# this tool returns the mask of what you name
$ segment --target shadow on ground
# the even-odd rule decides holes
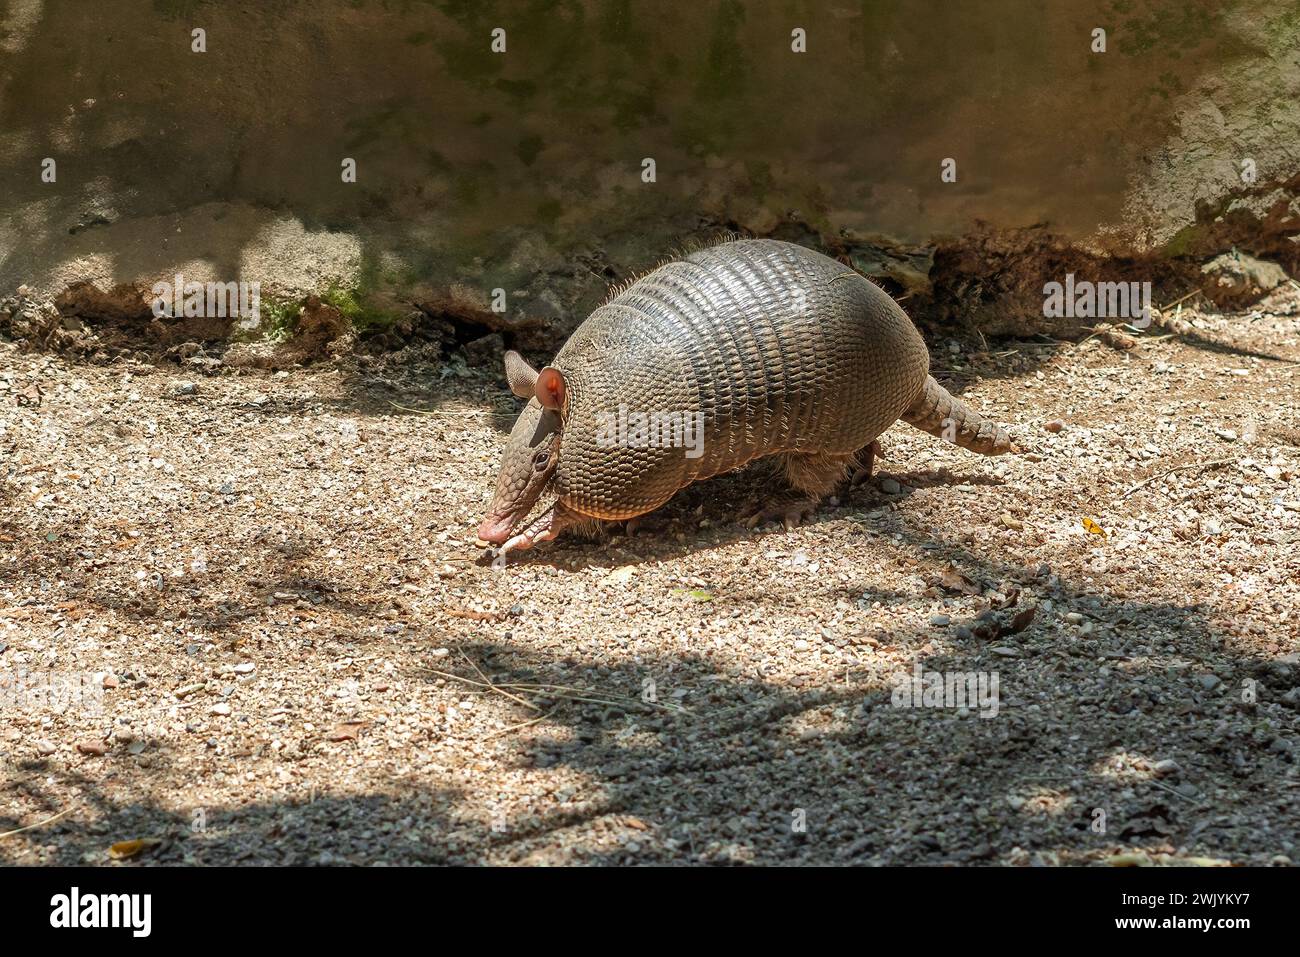
[[[0,859],[10,858],[19,842],[49,844],[58,863],[76,863],[118,839],[149,835],[165,840],[143,863],[394,863],[495,862],[895,864],[1077,862],[1130,847],[1260,863],[1284,849],[1259,823],[1295,806],[1297,714],[1276,702],[1296,681],[1296,670],[1240,651],[1209,625],[1210,609],[1103,597],[1079,582],[1053,580],[919,533],[900,518],[905,541],[927,541],[974,582],[1015,582],[1023,600],[1051,593],[1057,616],[1076,611],[1097,625],[1091,633],[1054,644],[1024,642],[1050,663],[990,653],[992,642],[972,636],[936,653],[933,631],[884,628],[872,646],[838,635],[845,671],[809,682],[725,673],[696,652],[608,664],[534,653],[496,638],[462,643],[461,676],[588,689],[601,703],[540,695],[548,716],[534,734],[506,734],[493,742],[518,769],[578,771],[589,783],[578,796],[556,799],[535,813],[490,824],[481,810],[488,795],[467,793],[436,779],[407,776],[383,791],[205,809],[201,830],[190,815],[167,810],[147,787],[129,804],[103,798],[94,782],[70,772],[60,782],[86,794],[84,811],[36,831],[5,838]],[[894,706],[890,696],[899,671],[876,666],[878,649],[900,650],[930,673],[996,672],[1001,682],[997,715]],[[6,794],[55,808],[43,795],[52,767],[6,755]],[[419,659],[405,665],[408,676],[438,682]],[[1207,685],[1199,674],[1227,669],[1229,680]],[[1239,693],[1245,680],[1258,684],[1257,704]],[[642,701],[647,677],[656,682],[655,703]],[[1050,626],[1041,614],[1020,638]],[[0,817],[0,832],[31,822]],[[1156,772],[1157,761],[1175,761],[1177,773]],[[1100,686],[1091,678],[1106,666],[1113,677]],[[537,716],[520,706],[519,721]],[[167,767],[164,750],[153,767]]]

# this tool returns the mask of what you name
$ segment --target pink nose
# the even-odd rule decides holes
[[[503,544],[507,539],[511,530],[508,518],[495,518],[489,517],[482,522],[478,528],[477,535],[480,540],[495,544]]]

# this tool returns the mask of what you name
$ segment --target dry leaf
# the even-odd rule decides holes
[[[118,842],[109,847],[109,858],[116,860],[130,859],[137,856],[143,852],[161,844],[161,840],[153,838],[138,839]]]
[[[982,594],[983,588],[973,580],[957,571],[955,566],[949,565],[943,571],[940,578],[940,585],[947,590],[970,595]]]
[[[1009,625],[1000,630],[1002,635],[1015,634],[1024,630],[1030,623],[1034,617],[1036,612],[1036,605],[1027,605],[1018,612],[1012,619]]]
[[[996,608],[1010,608],[1015,606],[1018,602],[1021,592],[1020,588],[1014,586],[1010,586],[1005,583],[1000,587],[1001,591],[990,596],[990,606]]]
[[[1138,344],[1136,339],[1120,330],[1116,325],[1099,325],[1094,328],[1094,333],[1104,342],[1111,347],[1121,350],[1129,350],[1135,348]]]
[[[335,726],[327,735],[327,741],[338,742],[353,740],[357,740],[365,724],[364,722],[347,722]]]
[[[1142,852],[1127,852],[1105,858],[1103,862],[1112,866],[1123,867],[1131,866],[1148,867],[1154,866],[1229,867],[1237,866],[1228,860],[1196,856],[1183,857],[1167,854],[1152,855]]]
[[[1144,853],[1136,852],[1138,853],[1126,853],[1115,855],[1105,859],[1105,863],[1116,867],[1151,866],[1155,863],[1150,856]]]
[[[1081,519],[1081,523],[1083,527],[1088,533],[1099,536],[1104,539],[1108,538],[1108,534],[1097,522],[1086,516]]]

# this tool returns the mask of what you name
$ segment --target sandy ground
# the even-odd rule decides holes
[[[1194,337],[1149,335],[1127,352],[1095,339],[1079,344],[992,343],[987,353],[932,342],[937,376],[1012,429],[1029,453],[986,460],[899,425],[885,434],[881,476],[797,530],[744,530],[731,520],[742,501],[764,491],[753,474],[730,475],[683,492],[657,529],[595,541],[566,540],[494,568],[470,545],[515,407],[497,376],[409,352],[282,373],[204,374],[173,364],[88,364],[0,345],[0,834],[5,863],[106,863],[116,853],[135,863],[900,863],[1057,864],[1185,861],[1288,864],[1300,849],[1297,732],[1300,728],[1300,326],[1293,297],[1267,314],[1203,318]],[[919,664],[925,674],[998,678],[997,707],[902,706],[894,685]]]

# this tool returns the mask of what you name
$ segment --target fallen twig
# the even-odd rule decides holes
[[[472,417],[485,415],[506,417],[513,413],[507,411],[501,411],[476,409],[459,411],[441,410],[424,410],[402,405],[388,399],[388,404],[396,409],[410,413],[428,416],[467,417]]]
[[[0,833],[0,839],[1,839],[46,826],[59,820],[79,807],[79,805],[74,805],[65,810],[34,824]]]
[[[659,709],[670,712],[692,714],[691,710],[680,705],[672,706],[659,702],[648,702],[638,698],[593,689],[529,682],[494,682],[483,673],[474,662],[462,653],[466,660],[481,677],[476,679],[432,668],[424,669],[435,675],[457,681],[477,688],[491,690],[536,711],[543,710],[540,706],[514,692],[539,694],[545,697],[612,707],[625,707],[629,704]]]
[[[1203,802],[1180,792],[1176,789],[1160,781],[1151,778],[1147,783],[1152,784],[1190,802],[1196,806],[1202,806]]]
[[[471,610],[457,609],[449,609],[444,612],[452,617],[456,617],[473,620],[498,622],[503,621],[506,616],[504,613],[496,612],[484,612]]]
[[[1176,300],[1158,308],[1162,312],[1180,304],[1197,295],[1203,293],[1203,289],[1197,288]]]
[[[510,693],[490,682],[482,682],[452,673],[433,669],[426,669],[433,674],[470,685],[490,689],[534,711],[542,711],[540,707],[516,695]]]
[[[502,735],[525,728],[538,723],[552,716],[557,709],[555,707],[546,713],[523,722],[500,729],[486,736],[490,738]]]
[[[1197,468],[1209,469],[1218,467],[1235,462],[1236,458],[1228,458],[1214,461],[1193,463],[1173,468],[1148,478],[1129,489],[1120,496],[1121,500],[1128,497],[1129,495],[1151,483],[1163,478],[1169,475]]]
[[[657,707],[663,710],[690,713],[682,706],[671,707],[660,702],[649,702],[638,698],[588,689],[569,689],[564,686],[540,684],[511,683],[502,686],[523,690],[539,692],[548,697],[558,697],[566,700],[577,701],[615,707],[625,706],[629,704]]]

